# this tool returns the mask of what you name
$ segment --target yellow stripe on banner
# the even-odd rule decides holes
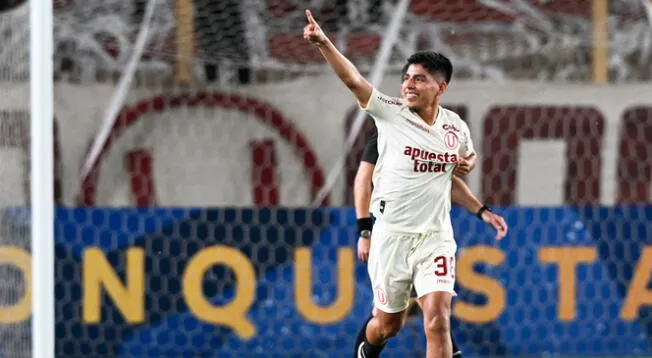
[[[599,84],[606,83],[608,80],[608,54],[609,45],[608,22],[608,0],[593,0],[592,12],[593,22],[593,35],[592,58],[592,78],[594,83]]]
[[[176,18],[177,22],[176,41],[176,78],[178,83],[185,84],[191,84],[193,77],[193,73],[192,69],[193,65],[194,45],[194,11],[193,0],[176,0]]]

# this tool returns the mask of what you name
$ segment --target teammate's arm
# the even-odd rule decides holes
[[[363,261],[367,261],[369,255],[372,225],[370,211],[370,204],[372,192],[372,178],[376,163],[379,155],[377,145],[377,138],[378,134],[377,129],[374,125],[371,137],[366,143],[360,163],[354,181],[354,203],[359,235],[357,246],[357,250],[358,258]]]
[[[361,161],[354,180],[354,201],[356,218],[362,218],[369,217],[370,213],[370,203],[372,191],[372,186],[371,186],[373,171],[375,167],[375,164],[363,161]]]
[[[480,202],[471,191],[470,188],[459,178],[453,175],[452,180],[451,201],[456,204],[477,215],[486,223],[497,229],[496,239],[501,240],[507,233],[507,225],[504,219],[499,215],[495,214]]]
[[[376,164],[364,161],[361,161],[354,180],[354,200],[355,212],[358,226],[359,236],[357,244],[357,256],[361,261],[366,262],[368,258],[369,254],[372,226],[370,214],[370,205],[372,190],[372,174]]]
[[[311,14],[310,10],[306,10],[306,14],[308,23],[304,28],[304,38],[316,45],[324,58],[344,84],[352,91],[360,105],[364,108],[366,108],[374,87],[362,76],[354,65],[339,51],[325,34]]]

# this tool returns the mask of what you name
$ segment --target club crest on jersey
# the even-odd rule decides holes
[[[459,145],[459,139],[455,133],[451,131],[448,131],[444,136],[444,142],[447,148],[451,149],[452,150],[458,149]]]

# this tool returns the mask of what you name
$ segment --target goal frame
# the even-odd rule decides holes
[[[54,358],[55,352],[54,270],[54,168],[53,123],[54,119],[53,98],[53,5],[52,0],[30,0],[29,8],[30,40],[30,163],[31,247],[32,256],[31,269],[33,278],[32,283],[32,315],[31,328],[32,332],[31,345],[32,357],[47,358]]]

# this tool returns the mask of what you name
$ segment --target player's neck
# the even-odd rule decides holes
[[[435,122],[439,113],[439,107],[438,103],[433,104],[435,105],[425,107],[420,110],[417,110],[416,113],[424,122],[430,126],[434,125]]]

